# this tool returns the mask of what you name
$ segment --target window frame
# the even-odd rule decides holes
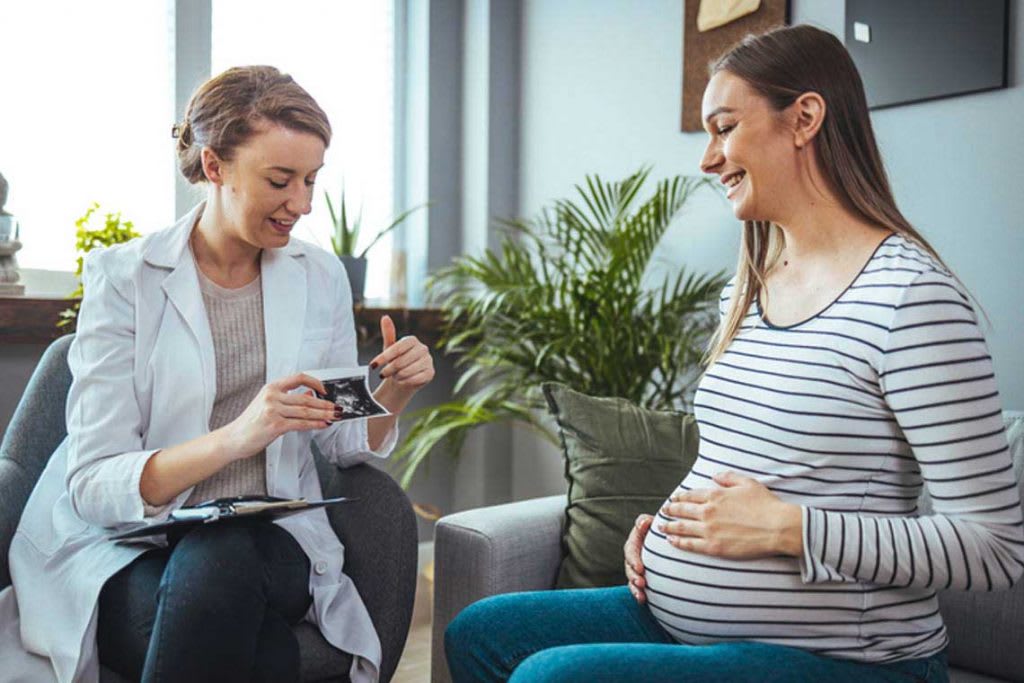
[[[174,121],[180,122],[190,97],[197,87],[212,76],[212,0],[167,0],[167,12],[173,15],[174,48],[173,53],[173,91]],[[407,96],[408,82],[406,64],[408,25],[408,9],[404,0],[389,0],[393,3],[394,57],[393,61],[394,105],[392,139],[393,144],[392,213],[396,215],[409,205],[406,199],[406,186]],[[31,271],[31,276],[22,278],[43,289],[43,296],[49,296],[49,290],[64,283],[72,270],[51,270],[43,268],[21,268],[22,274]],[[175,167],[173,174],[174,181],[174,215],[181,216],[194,206],[197,200],[196,188],[187,183]],[[405,225],[400,225],[391,233],[393,250],[404,249],[406,244]],[[31,297],[33,292],[27,291],[25,296]],[[170,137],[170,121],[167,132]]]

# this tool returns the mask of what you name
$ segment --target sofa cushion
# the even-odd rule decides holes
[[[950,642],[948,653],[950,665],[1007,680],[1018,680],[1024,671],[1024,649],[1021,644],[1024,633],[1024,581],[1019,581],[1010,591],[982,592],[945,591],[939,594],[940,608],[949,633]],[[1013,464],[1019,487],[1024,497],[1024,413],[1005,413],[1005,419]]]
[[[611,586],[625,584],[622,547],[638,514],[655,512],[691,468],[698,451],[698,431],[694,418],[684,413],[652,411],[640,408],[624,399],[589,397],[558,383],[545,383],[543,389],[550,411],[558,424],[565,460],[565,475],[569,483],[567,508],[562,537],[563,556],[556,583],[558,588]]]

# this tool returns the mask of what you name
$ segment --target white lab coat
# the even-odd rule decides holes
[[[112,530],[132,523],[161,521],[189,498],[190,488],[154,516],[146,517],[138,484],[144,464],[155,451],[207,433],[216,391],[215,350],[187,237],[204,206],[200,205],[170,228],[116,247],[89,252],[83,276],[87,293],[79,315],[77,335],[68,353],[73,380],[67,403],[68,436],[54,454],[29,499],[12,543],[9,559],[13,585],[0,593],[0,681],[97,683],[99,667],[96,644],[97,602],[103,582],[152,545],[115,543],[106,539]],[[357,358],[351,295],[344,269],[333,255],[293,238],[286,247],[263,251],[261,264],[268,382],[307,368],[356,366]],[[372,621],[351,580],[342,571],[345,552],[322,509],[280,520],[310,558],[312,606],[306,616],[336,648],[356,655],[350,675],[354,683],[377,681],[382,651]],[[369,451],[365,421],[342,422],[314,432],[289,432],[266,448],[266,478],[269,495],[318,499],[322,494],[310,450],[311,437],[329,460],[343,467],[389,454],[397,437],[394,429],[378,453]]]

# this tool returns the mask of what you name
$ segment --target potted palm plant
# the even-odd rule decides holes
[[[392,458],[402,463],[402,486],[408,486],[417,468],[437,444],[447,441],[457,454],[469,430],[494,422],[515,421],[556,440],[541,416],[544,404],[540,384],[549,381],[561,382],[589,395],[621,397],[647,408],[662,410],[686,408],[707,340],[718,322],[717,299],[727,280],[723,271],[712,275],[691,274],[683,268],[653,286],[644,278],[658,243],[694,192],[708,184],[706,180],[681,176],[658,182],[651,196],[640,198],[651,169],[643,169],[619,182],[605,182],[596,176],[587,177],[575,200],[559,200],[533,220],[504,221],[506,232],[499,250],[459,258],[430,278],[427,291],[441,304],[446,326],[440,343],[445,352],[457,355],[456,366],[463,370],[455,386],[455,400],[419,412],[405,440]]]
[[[368,245],[357,254],[356,249],[362,226],[362,211],[351,221],[343,188],[337,210],[328,192],[324,192],[332,223],[331,243],[334,252],[344,264],[351,285],[354,303],[361,303],[363,299],[367,260],[366,256],[370,249],[383,237],[393,230],[416,211],[430,205],[429,201],[402,212],[392,220],[390,224],[378,232]]]

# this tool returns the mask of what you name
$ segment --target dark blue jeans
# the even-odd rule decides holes
[[[164,548],[149,550],[107,581],[100,595],[97,637],[100,663],[126,677],[144,683],[188,682],[299,681],[299,649],[291,627],[302,620],[310,605],[308,558],[293,537],[281,527],[267,521],[226,522],[198,527]]]
[[[637,604],[625,586],[613,588],[551,591],[507,594],[481,600],[462,611],[445,632],[445,650],[454,683],[486,683],[510,680],[514,683],[683,683],[689,682],[770,683],[795,682],[884,683],[947,683],[948,677],[944,652],[928,658],[881,665],[871,665],[816,655],[796,648],[752,642],[736,642],[699,646],[679,645],[652,617],[647,607]]]

